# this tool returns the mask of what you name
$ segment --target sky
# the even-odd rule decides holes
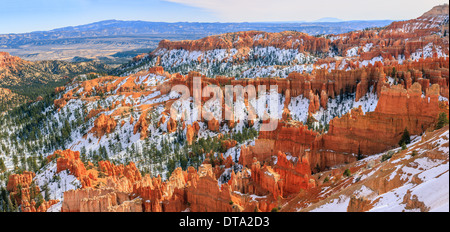
[[[119,20],[137,20],[161,22],[263,22],[286,21],[311,21],[326,17],[338,18],[344,20],[381,20],[385,19],[402,20],[416,18],[436,5],[443,4],[447,0],[309,0],[0,0],[0,34],[17,33],[22,33],[34,31],[43,31],[68,26],[76,26],[104,20],[114,19]]]

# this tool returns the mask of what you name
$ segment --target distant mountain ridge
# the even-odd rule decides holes
[[[394,20],[361,20],[345,21],[334,18],[323,18],[318,20],[310,22],[257,22],[229,23],[207,22],[178,22],[174,23],[162,22],[134,21],[110,20],[101,21],[83,25],[63,27],[47,31],[36,31],[27,33],[13,34],[6,34],[0,35],[0,44],[7,45],[10,43],[10,39],[28,38],[29,39],[47,39],[66,38],[92,36],[129,35],[148,34],[157,34],[166,33],[170,34],[177,33],[191,33],[218,34],[230,32],[253,30],[261,30],[269,32],[278,32],[288,30],[295,30],[314,35],[319,33],[318,28],[327,30],[334,34],[363,29],[367,27],[385,26]],[[25,42],[28,40],[23,40],[19,42]],[[333,23],[339,22],[338,25]]]
[[[179,40],[193,40],[212,35],[234,32],[255,30],[269,32],[296,31],[306,33],[310,35],[331,34],[339,34],[366,28],[387,26],[392,20],[368,21],[324,22],[283,22],[235,23],[221,23],[179,22],[175,23],[136,21],[107,20],[89,24],[59,28],[48,31],[40,31],[18,34],[0,34],[0,51],[4,51],[24,59],[33,61],[44,60],[63,60],[67,61],[96,60],[115,65],[120,64],[143,52],[148,52],[156,48],[162,39]],[[129,56],[118,59],[114,54],[128,51],[136,51]]]

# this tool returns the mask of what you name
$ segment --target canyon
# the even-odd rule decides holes
[[[51,101],[36,100],[30,107],[49,104],[35,111],[47,117],[34,122],[25,112],[20,120],[4,121],[23,140],[33,137],[30,121],[40,130],[32,144],[37,152],[47,151],[37,172],[24,170],[10,175],[6,184],[9,195],[24,212],[220,212],[375,211],[448,211],[448,142],[449,80],[448,5],[440,5],[415,19],[394,22],[387,26],[343,33],[314,36],[294,31],[277,32],[245,31],[209,36],[202,39],[176,41],[162,40],[152,53],[139,55],[117,76],[96,73],[86,70],[70,79],[64,86],[55,88]],[[254,87],[258,94],[255,99],[233,95],[233,104],[212,100],[213,96],[204,90],[213,85],[224,93],[227,87]],[[21,59],[0,52],[0,71],[5,77],[21,66]],[[201,80],[202,93],[198,99],[203,107],[201,113],[194,106],[194,99],[199,90],[194,87],[196,78]],[[262,124],[271,119],[277,120],[276,128],[271,131],[260,130]],[[182,100],[180,92],[172,91],[175,86],[185,86],[191,97]],[[36,202],[45,185],[51,189],[48,200]],[[271,112],[266,96],[274,96],[278,109]],[[53,131],[67,139],[61,143],[49,134]],[[225,119],[225,109],[233,109],[233,119]],[[6,160],[10,170],[21,169],[12,161]],[[253,119],[248,112],[262,104],[263,111],[257,109]],[[31,145],[21,147],[17,149],[32,151]],[[202,117],[211,114],[220,116],[209,119]],[[173,115],[172,109],[178,110],[179,118]],[[269,86],[277,86],[277,91],[271,91]]]

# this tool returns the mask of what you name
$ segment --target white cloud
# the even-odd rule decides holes
[[[418,17],[436,5],[442,4],[446,1],[440,0],[363,0],[342,0],[338,1],[334,0],[167,0],[166,1],[173,2],[205,9],[217,14],[218,17],[224,21],[234,21],[238,22],[249,21],[290,21],[303,20],[307,21],[314,20],[325,17],[334,17],[346,20],[369,19],[409,19]]]

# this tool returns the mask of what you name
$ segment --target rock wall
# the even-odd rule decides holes
[[[121,165],[115,165],[108,161],[99,161],[98,164],[98,169],[103,172],[107,175],[114,178],[119,179],[123,177],[127,178],[131,183],[133,183],[142,179],[141,173],[139,171],[136,167],[134,162],[131,162],[127,165],[119,164]]]
[[[90,188],[85,188],[83,189],[71,190],[64,192],[64,200],[62,205],[61,212],[142,212],[142,202],[138,199],[130,200],[130,197],[128,193],[122,192],[117,191],[111,188],[94,189]]]
[[[113,178],[123,171],[120,167],[109,167],[108,163],[101,163],[99,168],[109,174],[107,183],[101,187],[92,188],[88,187],[75,190],[70,190],[64,193],[64,199],[61,212],[178,212],[187,210],[191,212],[216,212],[269,211],[275,207],[277,200],[292,193],[297,189],[307,189],[312,188],[316,185],[309,180],[310,171],[307,160],[303,159],[295,165],[282,161],[274,168],[266,165],[261,166],[255,158],[250,170],[245,168],[239,173],[232,172],[232,176],[228,183],[219,186],[211,164],[203,164],[198,171],[191,167],[184,171],[177,167],[168,180],[163,182],[160,177],[151,177],[147,175],[141,179],[125,178]],[[255,199],[248,198],[245,194],[252,194],[259,197]],[[132,188],[127,187],[131,182]]]
[[[309,130],[303,125],[293,125],[286,122],[280,122],[276,130],[269,132],[260,132],[259,138],[255,142],[255,146],[247,147],[242,147],[239,160],[242,165],[249,166],[254,158],[263,162],[272,162],[275,155],[280,152],[299,158],[304,156],[309,162],[311,170],[318,171],[341,164],[355,161],[357,154],[369,155],[378,153],[397,146],[405,128],[413,135],[418,135],[436,123],[439,113],[448,111],[448,105],[439,102],[439,85],[435,84],[427,88],[426,95],[422,96],[422,89],[420,83],[416,82],[406,89],[401,85],[393,86],[391,88],[383,87],[380,93],[380,98],[375,111],[364,114],[361,108],[355,108],[340,118],[336,118],[330,121],[328,133],[322,134]]]
[[[310,189],[315,187],[315,183],[311,176],[311,171],[310,164],[306,156],[295,158],[291,156],[287,157],[285,153],[281,152],[278,152],[277,157],[277,163],[274,168],[275,172],[279,174],[282,181],[283,191],[286,195],[290,194],[297,193],[302,189]]]
[[[438,114],[444,110],[439,105],[438,97],[439,95],[439,85],[432,85],[424,98],[422,98],[422,92],[420,83],[414,83],[408,91],[401,86],[394,86],[391,88],[383,88],[381,92],[377,107],[374,112],[363,113],[361,108],[353,109],[348,113],[340,118],[336,118],[330,121],[329,131],[314,143],[315,148],[324,148],[338,152],[370,154],[375,154],[390,148],[397,146],[406,127],[411,135],[417,135],[423,132],[437,121]]]
[[[238,50],[238,54],[235,55],[235,58],[248,56],[246,55],[250,48],[259,47],[267,47],[271,46],[276,48],[285,49],[296,49],[302,52],[309,52],[313,53],[320,52],[327,52],[329,48],[329,43],[326,39],[314,37],[300,32],[287,31],[278,33],[272,33],[257,31],[244,31],[211,36],[196,40],[173,41],[165,40],[160,41],[158,48],[150,55],[155,54],[160,50],[165,49],[169,50],[178,49],[183,49],[189,51],[206,51],[216,49],[229,49],[234,48]],[[297,41],[302,41],[301,43]]]

